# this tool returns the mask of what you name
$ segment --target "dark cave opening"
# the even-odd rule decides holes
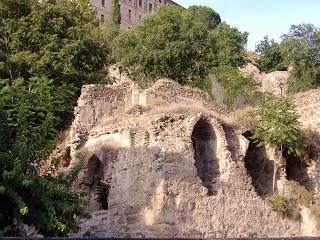
[[[87,166],[87,176],[85,182],[85,184],[89,186],[89,210],[91,211],[104,210],[108,210],[108,199],[110,187],[110,185],[105,181],[104,176],[104,166],[100,159],[95,155],[93,155],[89,160]]]
[[[212,186],[215,182],[215,180],[219,173],[219,164],[216,158],[217,142],[216,135],[211,125],[207,120],[201,119],[195,124],[192,134],[192,141],[195,154],[194,156],[195,162],[195,166],[197,170],[197,174],[202,181],[203,186],[208,189],[207,195],[212,197],[213,193],[213,186]]]
[[[283,156],[286,160],[286,168],[287,178],[288,180],[292,180],[297,182],[301,185],[305,187],[309,190],[312,191],[313,189],[313,185],[311,180],[308,174],[308,170],[309,164],[301,158],[300,158],[293,154],[289,154],[286,150],[283,152]]]
[[[250,141],[247,153],[244,159],[245,163],[245,167],[252,180],[252,184],[256,192],[260,196],[264,196],[267,194],[272,192],[273,175],[274,165],[272,160],[267,159],[265,147],[258,147],[256,143],[251,139],[253,133],[247,132],[242,135]]]

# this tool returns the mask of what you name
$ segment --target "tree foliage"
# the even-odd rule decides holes
[[[42,234],[46,236],[62,236],[76,229],[74,216],[84,216],[84,209],[83,196],[73,192],[71,188],[72,176],[60,176],[56,177],[50,174],[40,176],[40,169],[56,144],[56,134],[71,120],[73,107],[81,86],[85,83],[105,80],[105,64],[109,61],[108,54],[110,50],[105,41],[105,36],[99,29],[94,13],[88,9],[88,1],[50,0],[39,1],[35,0],[1,0],[0,6],[0,139],[0,236],[20,236],[22,224],[32,225]],[[56,163],[50,167],[55,168]]]
[[[215,43],[214,45],[217,50],[216,55],[217,53],[217,61],[219,66],[223,65],[236,67],[241,66],[245,64],[245,57],[246,51],[245,46],[247,43],[248,32],[242,33],[236,28],[231,27],[224,22],[219,24],[216,29],[210,32],[212,38]]]
[[[280,147],[288,152],[288,154],[298,154],[300,150],[306,147],[308,140],[305,134],[301,128],[301,124],[298,119],[299,115],[295,112],[293,104],[289,100],[285,98],[282,98],[272,101],[269,99],[265,99],[262,103],[261,108],[259,112],[259,117],[260,117],[258,126],[255,131],[252,138],[256,140],[259,144],[257,145],[269,145],[273,147],[280,148]]]
[[[250,76],[243,76],[238,69],[228,66],[222,66],[211,69],[210,73],[209,73],[208,77],[211,81],[217,81],[221,86],[224,90],[224,94],[220,89],[217,94],[223,94],[223,104],[227,105],[227,106],[235,108],[242,107],[245,105],[254,105],[259,102],[261,95],[258,91],[256,81]],[[212,97],[218,101],[217,96]]]
[[[245,37],[237,29],[231,28],[224,23],[221,25],[219,15],[211,9],[204,7],[194,7],[196,6],[185,9],[178,7],[164,7],[157,11],[154,15],[147,17],[138,25],[121,33],[115,40],[113,46],[113,53],[115,58],[125,71],[129,73],[134,79],[139,81],[144,84],[161,77],[173,79],[183,84],[189,84],[194,85],[194,82],[201,82],[206,76],[209,70],[213,67],[225,64],[229,64],[233,66],[241,65],[244,61],[244,46]],[[233,46],[236,42],[237,46]]]
[[[282,36],[283,41],[282,43],[288,54],[293,67],[292,77],[289,83],[289,90],[292,92],[304,91],[318,86],[320,85],[320,29],[311,24],[301,24],[297,25],[292,25],[289,31],[289,33]]]
[[[288,55],[284,49],[283,48],[281,44],[276,43],[273,39],[269,40],[268,36],[265,36],[263,40],[258,44],[255,51],[261,54],[261,58],[258,62],[259,69],[267,73],[275,71],[283,71],[287,70],[288,66]]]

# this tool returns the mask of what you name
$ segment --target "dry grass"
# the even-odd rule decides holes
[[[251,131],[255,129],[257,127],[258,123],[257,115],[256,110],[252,107],[246,107],[246,108],[235,111],[233,115],[231,120],[241,126]]]
[[[306,188],[295,181],[290,181],[288,186],[290,190],[288,198],[289,197],[291,201],[292,200],[296,201],[298,203],[307,207],[311,204],[314,198],[314,194],[306,189]]]

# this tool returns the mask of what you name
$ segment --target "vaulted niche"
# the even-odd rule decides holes
[[[215,180],[219,173],[219,166],[218,162],[216,158],[217,142],[216,135],[210,123],[203,119],[200,119],[196,124],[193,130],[192,134],[192,138],[193,146],[195,154],[194,156],[196,169],[197,169],[197,173],[199,177],[202,181],[203,186],[208,189],[208,196],[213,196],[213,186],[212,186],[215,182]]]
[[[87,173],[85,181],[85,185],[89,186],[89,210],[91,211],[95,211],[103,209],[106,210],[108,209],[108,199],[110,187],[110,185],[105,181],[104,176],[104,165],[96,155],[93,155],[89,160],[87,166]]]
[[[253,133],[249,132],[242,134],[250,141],[248,149],[246,155],[244,159],[245,165],[247,172],[251,177],[252,181],[252,184],[255,189],[256,193],[260,196],[264,196],[272,192],[273,166],[273,161],[268,160],[265,147],[258,147],[256,143],[251,139]]]
[[[310,167],[309,163],[298,157],[292,154],[288,154],[286,150],[285,152],[284,150],[283,155],[286,160],[286,168],[287,178],[288,180],[292,180],[297,182],[301,185],[305,186],[308,190],[314,191],[314,186],[313,182],[310,178],[310,177],[308,173],[308,167]]]

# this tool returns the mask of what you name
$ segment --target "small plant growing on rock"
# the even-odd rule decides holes
[[[277,212],[280,216],[285,217],[289,217],[291,216],[293,211],[289,204],[289,201],[283,196],[278,193],[274,193],[267,195],[267,197],[265,199],[267,202],[271,204],[273,210]],[[320,214],[320,211],[319,212]]]
[[[290,199],[295,201],[300,204],[307,207],[311,204],[314,198],[314,194],[306,189],[306,188],[295,181],[290,181],[289,184],[290,193],[289,194]]]
[[[314,217],[317,225],[317,229],[320,230],[320,202],[318,203],[317,203],[313,206],[311,210]]]

